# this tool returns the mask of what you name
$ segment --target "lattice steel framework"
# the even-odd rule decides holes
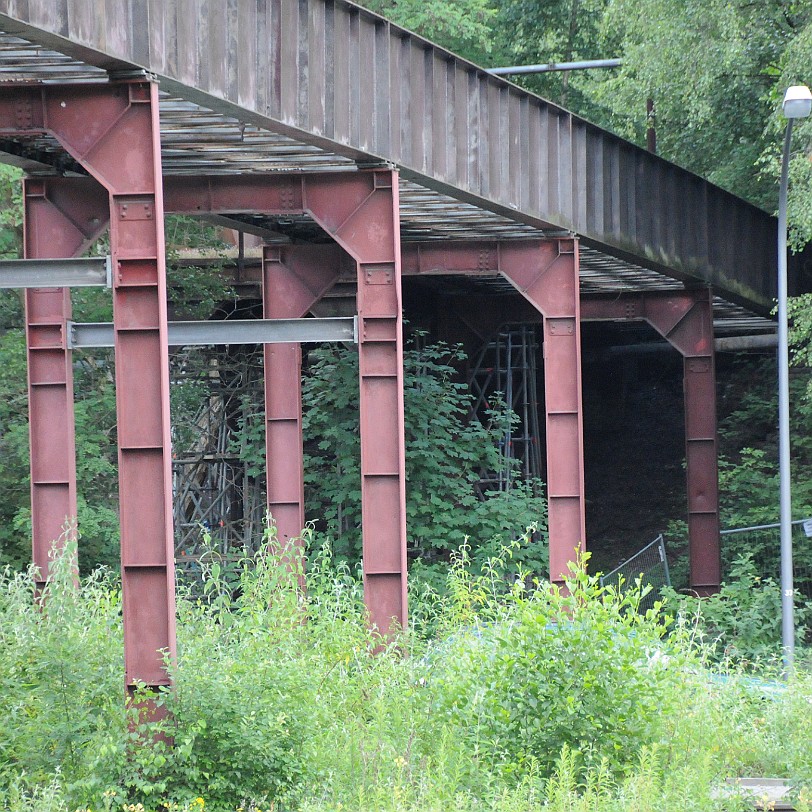
[[[506,426],[500,445],[503,464],[498,471],[484,472],[479,485],[485,490],[507,490],[517,478],[527,481],[541,478],[544,474],[540,442],[537,364],[539,345],[537,325],[527,324],[504,325],[500,331],[483,345],[474,358],[469,376],[469,382],[474,399],[472,411],[482,422],[488,422],[488,413],[501,399],[513,412],[519,420]]]
[[[185,349],[172,356],[170,365],[171,387],[173,398],[173,473],[175,550],[178,563],[195,558],[201,553],[204,533],[209,536],[211,545],[222,552],[254,551],[261,540],[266,506],[262,460],[253,460],[248,440],[254,431],[263,431],[263,370],[261,346],[246,345],[228,348]]]

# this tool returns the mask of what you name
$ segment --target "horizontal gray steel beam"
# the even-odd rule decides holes
[[[345,318],[203,321],[168,322],[168,342],[170,346],[200,346],[234,344],[244,344],[330,342],[358,342],[357,317]],[[70,349],[114,347],[114,329],[112,323],[82,323],[68,322],[68,345]]]
[[[85,287],[100,286],[111,287],[112,281],[111,261],[109,256],[89,258],[45,259],[20,259],[0,261],[0,288],[5,289]]]

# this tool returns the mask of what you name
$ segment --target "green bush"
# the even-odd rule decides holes
[[[34,605],[30,580],[7,569],[0,574],[0,809],[12,812],[137,812],[223,812],[326,812],[429,812],[499,810],[503,812],[649,812],[742,810],[742,800],[720,798],[715,788],[727,776],[755,774],[782,776],[797,782],[799,793],[812,779],[812,680],[802,672],[786,691],[772,689],[766,701],[759,681],[707,673],[680,630],[667,634],[660,615],[638,616],[635,597],[619,597],[576,570],[567,595],[509,574],[511,549],[474,568],[465,548],[453,557],[448,587],[441,595],[416,582],[411,593],[416,628],[385,647],[366,630],[359,575],[324,552],[310,557],[307,595],[298,592],[296,581],[266,550],[228,573],[213,559],[204,569],[202,586],[179,595],[176,689],[158,697],[172,715],[160,723],[143,724],[124,705],[120,592],[114,576],[100,571],[75,588],[69,558],[58,558],[44,606]]]
[[[476,486],[483,472],[496,470],[504,465],[498,446],[508,424],[515,416],[503,409],[494,409],[487,426],[470,417],[472,399],[467,386],[457,381],[454,365],[464,358],[459,350],[440,343],[404,351],[404,379],[406,455],[407,528],[410,553],[426,564],[447,560],[449,553],[471,537],[474,561],[481,562],[531,523],[537,529],[533,544],[523,547],[516,560],[541,575],[547,571],[546,500],[540,496],[541,484],[516,482],[508,491],[479,494]],[[361,549],[360,466],[358,359],[356,351],[338,345],[313,351],[303,385],[304,431],[306,439],[305,478],[308,515],[321,517],[316,526],[332,537],[336,556],[357,562]]]
[[[464,735],[475,737],[472,744],[490,766],[511,771],[535,768],[548,776],[563,749],[578,753],[584,770],[603,764],[613,775],[627,770],[643,746],[657,740],[660,716],[678,694],[679,672],[686,659],[664,640],[666,628],[658,616],[659,607],[642,615],[637,611],[642,589],[622,592],[603,587],[580,568],[573,570],[565,592],[546,585],[525,594],[518,583],[511,606],[486,625],[476,625],[452,642],[441,673],[441,701],[443,710]]]
[[[750,556],[742,556],[732,564],[729,577],[722,585],[719,592],[709,597],[700,598],[664,589],[668,602],[684,617],[694,619],[699,633],[705,638],[707,654],[717,661],[732,660],[743,666],[768,666],[780,662],[782,646],[781,633],[781,593],[779,584],[773,579],[761,577]],[[796,598],[795,619],[799,642],[804,640],[804,632],[812,618],[812,605],[799,594]]]

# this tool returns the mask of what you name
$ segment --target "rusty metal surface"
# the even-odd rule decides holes
[[[291,543],[300,544],[305,524],[302,413],[302,355],[300,342],[264,346],[265,393],[267,506],[276,524],[277,539],[283,550]],[[263,276],[262,293],[264,318],[301,318],[332,287],[338,276],[336,251],[329,250],[332,246],[300,246],[298,254],[273,245],[263,248],[262,266]]]
[[[574,239],[543,242],[534,250],[521,250],[521,246],[507,246],[502,253],[502,271],[520,293],[543,314],[544,378],[544,403],[546,428],[547,480],[550,579],[562,585],[570,570],[570,563],[586,550],[584,454],[579,296],[578,287],[578,244]]]
[[[572,230],[601,255],[674,278],[707,281],[725,298],[766,315],[773,295],[775,219],[691,174],[556,107],[343,0],[279,0],[272,2],[209,0],[107,0],[101,3],[84,0],[0,0],[0,28],[9,33],[0,46],[0,79],[104,81],[104,70],[127,70],[140,65],[157,74],[169,95],[162,100],[161,120],[165,170],[174,173],[342,169],[380,160],[400,167],[404,180],[401,207],[405,238],[491,233],[516,236],[526,232]]]
[[[31,516],[32,528],[32,561],[37,570],[36,589],[40,594],[49,579],[50,554],[53,544],[63,548],[68,536],[76,538],[77,499],[72,354],[67,347],[65,322],[71,315],[70,291],[65,288],[25,290],[25,302],[29,419]],[[24,194],[24,252],[28,259],[73,254],[82,248],[82,236],[63,228],[66,216],[48,200],[37,181],[26,183]],[[66,535],[65,528],[72,525],[71,531]]]

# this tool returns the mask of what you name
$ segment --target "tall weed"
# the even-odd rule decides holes
[[[299,591],[297,573],[274,557],[271,535],[261,554],[228,571],[211,563],[200,586],[183,590],[178,598],[178,658],[174,690],[157,697],[170,713],[166,720],[139,728],[123,705],[120,591],[115,576],[100,571],[75,588],[69,557],[54,561],[54,578],[42,605],[35,605],[29,579],[6,571],[0,578],[0,808],[18,812],[120,811],[140,802],[149,812],[177,805],[178,812],[362,810],[502,810],[506,812],[734,810],[741,801],[713,793],[726,776],[769,773],[804,783],[812,771],[808,736],[812,683],[805,676],[785,690],[763,691],[763,684],[735,673],[711,675],[688,627],[669,627],[660,612],[637,613],[637,593],[617,595],[577,568],[564,591],[516,574],[510,547],[473,569],[465,546],[455,555],[444,591],[415,583],[411,598],[416,625],[386,645],[367,628],[359,574],[332,560],[328,547],[310,557],[307,594]]]

